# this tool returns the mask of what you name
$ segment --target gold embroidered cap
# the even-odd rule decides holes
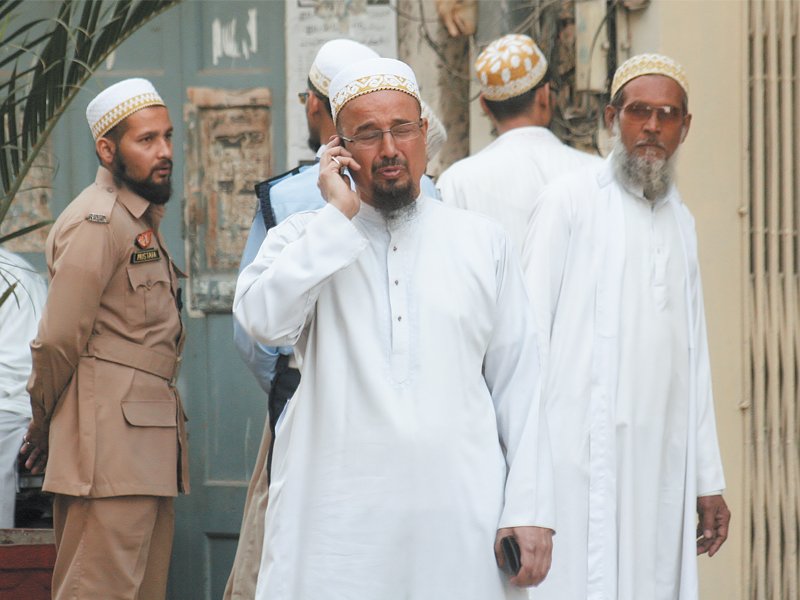
[[[502,101],[520,95],[533,88],[542,81],[547,71],[547,61],[533,39],[526,35],[518,34],[509,34],[491,42],[479,55],[474,65],[483,95],[489,101]]]
[[[334,39],[323,44],[318,51],[309,72],[309,78],[316,91],[329,98],[330,82],[337,73],[345,67],[356,62],[370,58],[375,58],[379,56],[374,50],[360,43],[347,39]]]
[[[396,59],[384,58],[371,58],[351,65],[341,70],[332,80],[329,89],[333,120],[335,124],[340,112],[347,103],[357,97],[373,92],[385,90],[391,90],[403,92],[412,96],[419,102],[421,101],[417,81],[411,68],[406,64]]]
[[[86,114],[87,120],[95,140],[98,139],[123,120],[138,110],[153,106],[166,106],[164,102],[150,81],[140,78],[130,78],[112,85],[101,92],[87,106]]]
[[[689,91],[688,80],[684,68],[671,58],[664,55],[653,53],[635,55],[625,61],[618,68],[614,76],[611,87],[611,98],[613,98],[622,87],[633,79],[645,75],[661,75],[669,77],[678,83],[688,97]]]

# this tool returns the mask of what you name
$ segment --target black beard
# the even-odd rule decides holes
[[[309,135],[307,139],[307,144],[310,149],[316,154],[321,146],[321,142],[318,137],[314,137],[313,135]]]
[[[417,190],[414,190],[413,182],[409,181],[405,183],[391,182],[387,184],[381,184],[373,183],[372,200],[374,206],[383,216],[387,220],[391,220],[403,209],[411,204],[416,200]],[[397,158],[385,159],[379,164],[372,166],[373,176],[378,169],[386,166],[405,165],[404,162]]]
[[[127,173],[127,167],[118,149],[111,163],[113,177],[119,182],[121,182],[133,192],[153,204],[162,205],[167,203],[172,194],[171,179],[162,184],[155,183],[150,177],[140,180],[133,179]],[[172,168],[172,160],[166,159],[169,163]]]

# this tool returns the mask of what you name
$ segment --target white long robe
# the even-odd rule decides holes
[[[534,211],[537,198],[544,187],[565,173],[602,162],[599,157],[582,152],[565,145],[548,128],[532,126],[515,128],[504,133],[476,154],[456,162],[441,174],[436,183],[444,203],[479,212],[496,220],[509,232],[516,251],[520,256],[530,216]]]
[[[419,197],[415,217],[391,227],[367,204],[351,222],[333,206],[292,216],[269,233],[255,261],[239,275],[233,313],[245,329],[259,341],[274,345],[293,344],[302,357],[302,378],[276,437],[262,561],[256,596],[258,600],[424,600],[450,598],[482,600],[525,598],[525,590],[511,587],[494,561],[493,546],[497,528],[523,525],[554,526],[551,461],[544,419],[540,417],[538,356],[533,320],[518,263],[504,231],[484,217],[448,207],[428,197]]]
[[[17,461],[22,440],[31,419],[30,397],[26,387],[32,364],[30,343],[35,337],[47,294],[45,281],[26,260],[0,246],[0,297],[4,294],[11,285],[16,285],[13,292],[0,306],[0,528],[14,528],[15,503],[17,487]]]
[[[545,189],[532,220],[523,255],[526,279],[536,315],[544,373],[543,395],[553,442],[558,526],[551,572],[532,597],[542,600],[690,600],[697,598],[695,538],[697,496],[723,490],[724,483],[715,425],[705,323],[693,219],[673,186],[666,198],[654,205],[617,184],[609,161],[602,165],[565,178]]]

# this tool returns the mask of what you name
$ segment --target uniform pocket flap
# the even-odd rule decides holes
[[[122,410],[126,420],[131,426],[172,427],[177,427],[176,414],[176,408],[174,402],[152,401],[138,401],[132,402],[122,402]]]
[[[134,290],[141,286],[144,286],[149,289],[158,282],[169,284],[169,278],[163,266],[159,263],[153,263],[151,264],[129,265],[127,268],[128,277],[132,287]]]

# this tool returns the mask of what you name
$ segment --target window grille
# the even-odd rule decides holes
[[[798,281],[800,258],[797,229],[800,224],[800,49],[800,0],[749,0],[748,99],[746,131],[748,135],[747,211],[743,219],[745,256],[743,267],[747,288],[744,319],[746,347],[744,379],[745,476],[746,492],[744,567],[746,598],[758,600],[800,599],[800,561],[798,549],[800,506],[800,453],[797,446],[800,429],[800,388],[798,384],[798,358],[800,354],[800,311]]]

